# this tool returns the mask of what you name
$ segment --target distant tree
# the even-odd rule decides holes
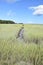
[[[18,24],[22,24],[24,23],[20,23]]]
[[[0,20],[0,24],[15,24],[15,22],[14,21],[6,20]]]

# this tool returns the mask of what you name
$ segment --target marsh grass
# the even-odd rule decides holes
[[[30,44],[32,42],[38,44],[39,43],[43,43],[43,25],[39,25],[37,24],[38,25],[32,24],[28,24],[26,25],[25,23],[24,28],[24,37],[27,43],[27,40]]]
[[[30,64],[28,63],[32,64],[31,63],[34,65],[43,65],[43,45],[29,44],[19,44],[21,43],[16,44],[18,43],[14,44],[15,43],[11,44],[7,43],[3,42],[5,43],[0,43],[0,65],[5,65],[3,64],[8,65],[15,65],[16,63],[25,62],[25,64],[27,63]]]
[[[9,24],[7,25],[7,24],[6,25],[5,24],[2,24],[2,25],[0,24],[0,65],[43,65],[43,25],[24,25],[24,41],[16,39],[16,37],[21,27],[23,26],[21,24],[15,24],[13,25],[13,24]],[[36,44],[36,41],[37,41],[37,44]],[[38,41],[37,40],[38,40]]]

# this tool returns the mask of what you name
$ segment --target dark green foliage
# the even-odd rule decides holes
[[[8,20],[0,20],[0,24],[15,24],[15,22]]]

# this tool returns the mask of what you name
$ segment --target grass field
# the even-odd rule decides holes
[[[43,65],[43,25],[37,25],[33,24],[35,25],[31,24],[32,25],[28,24],[24,24],[24,41],[16,39],[16,37],[18,34],[18,33],[22,26],[22,24],[0,24],[0,65]]]
[[[24,35],[27,40],[31,42],[42,43],[43,43],[43,25],[40,25],[36,24],[38,25],[32,24],[34,25],[30,25],[26,24],[28,25],[24,25],[24,29],[25,29]]]

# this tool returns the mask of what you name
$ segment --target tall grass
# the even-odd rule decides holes
[[[24,27],[24,37],[27,42],[32,43],[30,42],[37,43],[43,43],[43,25],[40,25],[36,24],[38,25],[33,24],[29,25],[31,24],[25,24]]]
[[[17,35],[19,30],[20,30],[20,29],[22,25],[18,24],[13,24],[15,25],[11,24],[7,24],[9,25],[5,24],[7,25],[3,24],[1,25],[0,23],[0,65],[43,65],[43,25],[24,25],[24,38],[25,40],[24,41],[17,39],[16,38]],[[35,44],[37,40],[39,41],[36,43],[40,43],[39,44]],[[25,41],[27,42],[24,42]]]
[[[25,65],[30,65],[28,64],[32,65],[30,64],[35,65],[43,65],[43,45],[29,44],[19,44],[21,43],[16,44],[18,43],[14,44],[15,43],[11,44],[7,43],[3,42],[5,43],[0,43],[0,65],[18,65],[19,63],[19,65],[23,64],[24,61]],[[23,63],[20,63],[21,62]]]
[[[28,24],[24,24],[24,40],[27,44],[27,42],[30,43],[34,43],[38,44],[39,43],[43,43],[43,25],[37,25],[33,24],[35,25],[30,24],[32,25]],[[2,39],[7,40],[12,40],[16,39],[17,35],[18,35],[18,33],[22,26],[22,24],[0,24],[0,41],[1,39],[4,40]]]

